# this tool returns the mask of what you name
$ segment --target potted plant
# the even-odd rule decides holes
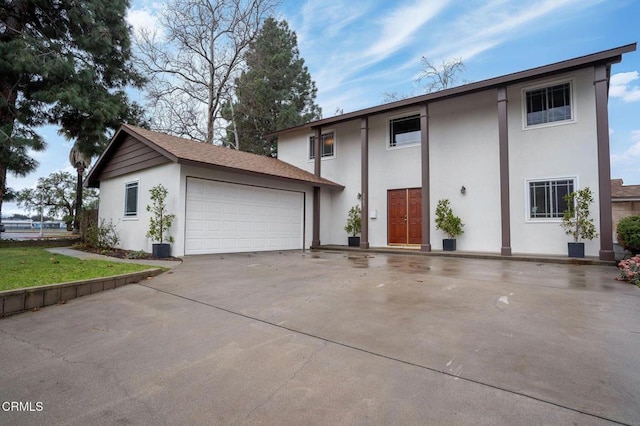
[[[575,191],[563,197],[567,203],[567,207],[564,212],[561,225],[564,229],[566,234],[573,237],[574,241],[568,243],[568,256],[576,258],[584,258],[584,243],[579,241],[582,239],[592,240],[598,235],[592,218],[590,218],[590,205],[593,201],[593,195],[589,186],[580,190]]]
[[[168,230],[172,225],[175,215],[173,214],[167,214],[166,201],[168,191],[161,183],[150,190],[152,204],[146,207],[147,211],[151,213],[149,228],[147,235],[153,241],[158,242],[152,244],[152,253],[155,258],[165,258],[170,257],[170,245],[173,241],[173,237],[168,234]]]
[[[460,235],[464,232],[462,228],[464,225],[459,217],[454,215],[448,199],[442,199],[438,201],[435,213],[436,218],[435,219],[436,229],[441,230],[449,237],[443,240],[443,251],[456,251],[456,237]]]
[[[348,238],[348,246],[353,247],[360,247],[360,237],[357,235],[361,233],[362,216],[362,212],[360,204],[358,204],[352,207],[351,207],[348,213],[347,222],[344,228],[346,232],[350,235]],[[361,198],[361,194],[358,194],[357,199],[360,200]]]

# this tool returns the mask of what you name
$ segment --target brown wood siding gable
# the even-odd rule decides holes
[[[170,162],[170,160],[161,154],[135,138],[128,135],[113,154],[108,162],[104,167],[100,176],[100,180],[115,177],[153,167],[162,164]]]

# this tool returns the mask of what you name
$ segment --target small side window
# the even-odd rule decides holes
[[[322,145],[320,148],[321,150],[321,158],[331,157],[335,157],[335,134],[332,130],[331,132],[323,133],[321,137]],[[309,136],[309,159],[315,159],[315,136]]]
[[[390,148],[420,144],[421,138],[420,115],[411,115],[413,116],[391,119],[389,122],[389,146]]]
[[[139,182],[131,182],[125,184],[125,211],[124,213],[125,217],[136,217],[138,212],[138,190]]]

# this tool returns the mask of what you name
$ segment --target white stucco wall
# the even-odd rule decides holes
[[[597,200],[592,206],[592,214],[599,229],[597,157],[593,69],[587,69],[546,80],[508,87],[509,175],[512,253],[566,254],[568,238],[556,220],[534,223],[526,219],[527,179],[576,177],[578,189],[589,185]],[[443,234],[435,229],[434,212],[438,199],[449,198],[455,213],[465,223],[464,234],[458,237],[458,250],[499,253],[501,248],[500,182],[497,91],[491,90],[429,104],[431,236],[433,250],[441,249]],[[388,149],[389,118],[419,113],[418,107],[369,117],[369,210],[377,213],[377,219],[369,219],[369,241],[372,246],[387,246],[387,189],[421,188],[421,146],[412,146],[395,149]],[[346,234],[343,229],[348,209],[354,204],[361,187],[360,172],[360,119],[324,128],[323,132],[333,129],[336,133],[336,157],[322,160],[322,176],[346,186],[343,192],[323,193],[321,211],[321,243],[326,244],[346,244]],[[522,88],[568,80],[572,80],[575,122],[523,130]],[[308,160],[308,132],[282,134],[279,139],[279,158],[313,173],[313,161]],[[597,256],[599,248],[599,239],[586,243],[586,255]],[[464,195],[460,190],[463,185],[467,189]],[[363,212],[363,218],[368,217],[370,212]]]
[[[182,194],[180,188],[180,170],[177,164],[170,163],[164,165],[125,175],[101,181],[100,190],[99,219],[111,220],[116,225],[121,241],[119,247],[130,250],[143,250],[150,253],[152,249],[152,241],[145,236],[148,230],[150,214],[146,210],[146,206],[150,204],[150,197],[149,190],[161,182],[168,190],[167,207],[168,213],[175,213],[177,217],[169,233],[177,240],[182,222],[182,215],[178,214]],[[124,218],[125,183],[139,181],[138,194],[138,216]]]
[[[464,233],[457,237],[457,249],[469,251],[500,252],[501,243],[500,189],[497,96],[494,89],[484,92],[434,103],[429,105],[429,129],[431,197],[431,243],[433,249],[442,249],[442,239],[446,237],[443,232],[435,229],[435,211],[438,200],[449,199],[454,213],[462,219]],[[465,194],[460,193],[463,185],[466,189]]]
[[[321,207],[320,240],[322,244],[346,244],[348,235],[344,230],[349,209],[358,203],[357,195],[360,191],[361,164],[360,159],[360,124],[358,120],[324,128],[323,133],[331,131],[335,132],[335,156],[322,158],[321,163],[321,173],[323,177],[339,184],[350,183],[343,191],[337,190],[321,189]],[[308,141],[312,133],[304,131],[286,135],[280,138],[278,148],[278,158],[314,174],[314,160],[309,160]]]
[[[522,89],[532,86],[532,84],[516,85],[508,87],[509,143],[510,203],[511,209],[511,240],[513,253],[539,253],[567,255],[567,241],[572,241],[570,237],[565,235],[560,225],[560,219],[550,219],[531,221],[527,219],[527,211],[526,198],[528,189],[526,185],[527,180],[552,178],[573,177],[577,179],[577,190],[589,186],[596,200],[592,205],[591,211],[597,229],[599,230],[598,191],[598,174],[594,77],[594,69],[586,69],[534,83],[547,83],[551,84],[571,79],[573,83],[575,121],[567,123],[524,129],[523,118]],[[599,238],[591,241],[585,241],[585,251],[587,256],[597,256],[599,251]]]
[[[304,247],[310,247],[312,237],[313,189],[307,185],[280,180],[226,172],[190,166],[182,166],[172,163],[102,181],[100,185],[100,196],[99,219],[111,220],[116,226],[121,239],[120,248],[152,252],[152,241],[146,237],[150,216],[145,207],[150,203],[149,190],[160,182],[168,189],[167,211],[177,215],[169,234],[175,238],[170,251],[173,256],[184,256],[186,182],[188,177],[193,177],[272,188],[288,190],[304,193],[305,211],[305,224]],[[139,181],[138,202],[138,215],[134,218],[124,218],[125,183]]]

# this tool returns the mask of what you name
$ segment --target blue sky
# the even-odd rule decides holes
[[[535,0],[521,1],[499,0],[414,0],[410,1],[296,0],[283,0],[276,12],[277,19],[286,19],[291,29],[297,33],[300,51],[318,88],[317,103],[322,107],[325,118],[334,115],[337,108],[349,112],[383,103],[385,91],[417,96],[421,91],[415,80],[421,66],[420,60],[423,55],[437,63],[449,58],[462,58],[467,69],[461,77],[469,81],[478,81],[636,42],[640,39],[638,20],[640,16],[640,2],[635,0]],[[624,178],[625,184],[640,184],[640,51],[624,55],[622,63],[613,65],[609,104],[612,178]],[[71,144],[56,134],[56,128],[46,128],[42,133],[48,143],[47,151],[35,155],[40,163],[38,170],[25,178],[8,177],[8,186],[18,189],[33,186],[38,178],[59,170],[72,170],[68,164],[68,154]],[[155,27],[155,16],[162,7],[162,2],[139,0],[133,2],[128,21],[135,27]],[[3,215],[20,211],[14,204],[4,203]]]

